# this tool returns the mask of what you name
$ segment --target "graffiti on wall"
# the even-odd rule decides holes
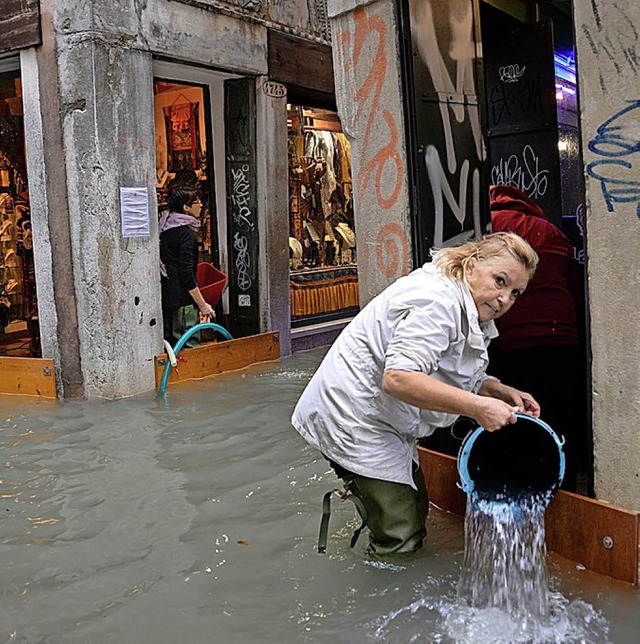
[[[526,70],[526,66],[522,67],[517,64],[511,64],[499,68],[499,77],[502,83],[517,83],[521,76],[522,77]]]
[[[535,200],[546,194],[548,186],[548,180],[549,170],[541,167],[541,161],[531,145],[525,145],[521,154],[513,154],[506,158],[500,158],[498,162],[491,167],[491,185],[509,185],[517,187],[530,197]]]
[[[520,68],[516,65],[509,65],[498,70],[500,82],[489,88],[489,103],[491,111],[491,127],[500,127],[504,117],[512,117],[514,113],[529,119],[529,114],[543,114],[544,110],[542,92],[543,80],[541,76],[533,76],[525,75],[526,67]]]
[[[376,205],[383,211],[389,211],[397,204],[403,185],[405,172],[404,161],[399,149],[401,128],[395,115],[385,107],[382,98],[383,90],[388,78],[390,54],[393,41],[385,20],[371,9],[360,6],[353,13],[354,20],[352,29],[338,29],[336,36],[336,51],[340,66],[350,76],[356,78],[355,109],[352,126],[363,133],[356,178],[356,192],[362,209],[371,194],[375,196]],[[404,230],[399,224],[389,224],[372,231],[376,240],[374,245],[377,269],[387,278],[396,277],[407,272],[409,267],[409,247]],[[367,244],[360,256],[365,271],[370,260],[370,244]]]
[[[245,163],[237,167],[231,167],[230,169],[232,180],[231,193],[230,198],[233,205],[231,214],[236,225],[240,227],[248,228],[252,230],[255,228],[251,206],[251,189],[249,176],[250,166]]]
[[[587,172],[589,176],[600,182],[602,192],[608,212],[614,212],[617,203],[636,203],[636,214],[640,219],[640,160],[634,155],[640,151],[640,129],[639,124],[640,112],[636,111],[640,108],[640,100],[628,101],[628,104],[599,126],[595,135],[589,142],[589,150],[599,158],[587,164]]]
[[[234,232],[233,245],[236,256],[235,262],[236,274],[236,281],[239,289],[244,292],[250,289],[252,285],[251,268],[251,259],[248,251],[249,245],[247,237],[239,232]],[[245,301],[250,302],[250,300]]]
[[[429,0],[412,4],[411,26],[413,39],[421,58],[427,69],[438,97],[441,126],[444,136],[444,164],[439,147],[431,143],[425,146],[424,159],[433,197],[435,216],[433,243],[436,247],[459,242],[481,233],[480,212],[480,165],[484,155],[481,132],[479,109],[466,98],[475,94],[473,22],[473,5],[469,2],[448,4],[446,19],[450,32],[448,41],[444,43],[440,31],[436,28],[435,11],[442,11],[442,3],[437,7]],[[454,134],[454,123],[461,124],[465,122],[470,126],[475,148],[475,158],[470,158],[457,150]],[[452,239],[445,238],[445,204],[459,224],[460,233]],[[470,209],[473,217],[472,230],[468,230],[467,213]],[[457,194],[452,186],[458,184]],[[448,63],[453,63],[451,71]]]
[[[553,38],[551,23],[523,24],[511,19],[509,29],[504,29],[503,15],[487,3],[483,3],[480,13],[483,27],[483,64],[487,103],[487,139],[490,167],[489,180],[491,184],[511,185],[520,189],[539,205],[556,225],[560,224],[562,209],[560,162],[557,118],[558,106],[556,101]]]
[[[640,37],[635,16],[630,14],[631,7],[625,7],[625,3],[611,3],[615,8],[617,18],[614,29],[609,30],[606,19],[603,23],[599,5],[604,3],[596,0],[591,0],[590,7],[592,18],[592,24],[582,23],[580,30],[586,39],[590,50],[597,61],[595,68],[599,77],[599,85],[605,94],[614,94],[615,90],[609,84],[619,87],[622,79],[632,83],[637,83],[637,78],[640,73]]]
[[[259,234],[257,218],[256,132],[255,79],[247,77],[227,80],[224,87],[225,101],[225,161],[227,196],[227,227],[229,282],[229,306],[231,331],[235,338],[259,333],[259,277],[258,272]]]
[[[381,228],[377,236],[378,242],[376,245],[377,253],[377,265],[381,270],[383,275],[390,277],[398,275],[406,275],[409,270],[409,249],[404,230],[400,224],[394,223],[389,223]]]

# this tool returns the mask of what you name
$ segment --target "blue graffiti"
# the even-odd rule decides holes
[[[636,180],[639,175],[640,164],[636,164],[635,169],[632,162],[623,158],[640,151],[640,128],[636,114],[630,114],[640,107],[640,100],[630,101],[628,105],[602,124],[597,130],[597,134],[589,143],[589,151],[603,158],[587,164],[587,174],[601,183],[602,193],[609,212],[614,212],[616,203],[637,203],[636,214],[640,219],[640,181]],[[627,114],[630,118],[625,119]]]

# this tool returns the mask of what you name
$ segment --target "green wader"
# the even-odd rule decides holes
[[[346,490],[360,500],[366,515],[358,508],[364,524],[369,528],[370,534],[368,552],[377,556],[383,556],[391,554],[413,552],[421,547],[427,532],[425,526],[429,505],[428,495],[421,470],[418,464],[414,464],[413,478],[417,491],[408,485],[364,477],[347,471],[332,463],[338,474],[344,480]]]
[[[189,329],[199,323],[199,311],[195,305],[187,305],[174,310],[167,310],[163,311],[164,319],[164,337],[169,343],[173,347],[183,334]],[[201,342],[199,332],[197,332],[186,341],[185,348],[191,348],[200,346]]]

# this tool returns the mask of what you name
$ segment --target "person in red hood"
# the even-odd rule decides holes
[[[500,335],[491,346],[491,374],[533,394],[541,405],[541,416],[557,433],[565,438],[566,471],[563,488],[575,491],[578,463],[585,451],[586,439],[583,416],[585,402],[582,390],[585,374],[580,340],[579,323],[583,294],[580,267],[573,255],[573,246],[569,239],[550,221],[540,207],[521,190],[512,186],[499,185],[491,187],[490,196],[492,227],[493,232],[514,232],[529,242],[540,257],[538,268],[528,287],[511,309],[496,321]]]

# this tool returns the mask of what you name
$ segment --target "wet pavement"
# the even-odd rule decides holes
[[[359,525],[352,504],[335,502],[327,555],[316,554],[322,495],[339,483],[317,452],[306,445],[288,423],[294,403],[324,353],[319,349],[276,362],[205,380],[170,386],[165,401],[150,395],[114,402],[46,402],[30,398],[0,397],[0,561],[0,642],[95,643],[198,642],[408,642],[501,641],[496,615],[462,615],[456,607],[456,587],[463,555],[462,519],[431,511],[427,546],[417,556],[391,564],[371,561],[364,554],[364,537],[354,550],[349,549],[350,532]],[[551,559],[552,593],[566,620],[556,627],[557,641],[635,642],[640,628],[639,591],[579,569],[575,563]]]

